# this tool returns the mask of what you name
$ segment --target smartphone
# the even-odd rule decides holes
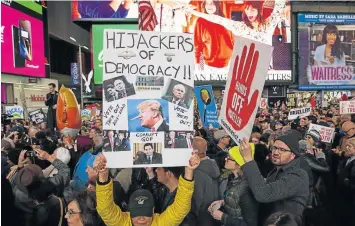
[[[212,208],[212,210],[213,212],[220,209],[221,207],[221,203],[219,203],[215,204]]]
[[[13,51],[13,63],[15,68],[20,68],[25,67],[25,59],[20,55],[19,38],[19,28],[13,25],[12,26],[12,35],[13,41],[12,39]]]
[[[21,19],[19,22],[19,30],[20,48],[20,55],[25,59],[29,61],[32,61],[32,46],[31,39],[32,41],[31,34],[31,25],[30,21]]]

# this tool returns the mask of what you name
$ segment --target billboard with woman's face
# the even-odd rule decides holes
[[[183,0],[172,1],[152,0],[139,0],[139,26],[140,30],[151,30],[163,32],[181,32],[194,34],[195,62],[195,80],[225,80],[228,74],[230,61],[234,46],[235,36],[239,36],[262,42],[274,46],[273,56],[269,66],[269,70],[266,76],[266,84],[270,81],[277,81],[280,83],[292,83],[291,69],[292,65],[291,57],[290,6],[288,0],[280,0],[276,1],[262,0],[229,1],[219,0],[201,0],[197,1]]]
[[[327,14],[315,13],[303,14],[298,14],[298,27],[299,31],[298,35],[299,57],[299,88],[305,90],[343,89],[355,89],[355,75],[354,71],[355,65],[355,14]]]

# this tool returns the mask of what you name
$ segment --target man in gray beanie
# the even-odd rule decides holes
[[[302,224],[303,212],[307,204],[309,197],[309,179],[307,174],[300,166],[300,159],[299,140],[301,136],[299,132],[294,130],[291,130],[286,133],[276,138],[274,145],[270,147],[272,154],[271,159],[276,168],[270,172],[266,180],[263,178],[256,163],[252,157],[252,151],[247,139],[245,138],[240,145],[240,151],[246,163],[242,166],[242,170],[255,197],[258,202],[261,203],[260,222],[265,222],[265,219],[272,214],[278,212],[286,212],[295,215],[300,226]]]

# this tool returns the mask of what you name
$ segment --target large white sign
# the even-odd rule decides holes
[[[310,115],[312,110],[312,108],[310,107],[303,107],[305,108],[301,108],[291,109],[288,116],[288,120],[294,120],[298,118],[299,117],[305,117]]]
[[[354,114],[355,112],[355,100],[352,100],[348,101],[340,101],[340,114]]]
[[[323,126],[315,124],[310,124],[308,132],[312,130],[315,130],[319,132],[321,136],[321,141],[327,143],[331,143],[334,137],[334,135],[335,129],[333,128]]]
[[[265,74],[267,73],[273,47],[265,44],[240,37],[236,37],[235,42],[232,59],[233,59],[229,72],[226,88],[226,94],[221,109],[219,120],[221,126],[229,133],[231,137],[238,145],[243,138],[250,136],[252,129],[253,123],[257,110],[260,105],[261,96],[265,82]]]
[[[194,70],[193,39],[192,34],[165,33],[112,29],[104,29],[103,66],[103,115],[104,141],[104,152],[108,160],[108,166],[116,168],[155,166],[153,167],[172,166],[186,166],[192,151],[193,109],[194,85],[193,74]]]
[[[13,119],[23,119],[24,117],[24,110],[22,106],[5,106],[6,114],[13,117],[11,118]]]

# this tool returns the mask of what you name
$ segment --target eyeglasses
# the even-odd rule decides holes
[[[68,216],[66,217],[71,218],[72,215],[78,214],[82,213],[79,211],[77,212],[71,209],[68,210],[67,208],[65,212],[66,212],[66,215],[64,216]]]
[[[283,153],[287,152],[291,152],[291,150],[289,150],[275,146],[272,146],[270,149],[272,152],[278,150],[278,151]]]
[[[229,156],[226,157],[227,161],[230,161],[237,162]]]

